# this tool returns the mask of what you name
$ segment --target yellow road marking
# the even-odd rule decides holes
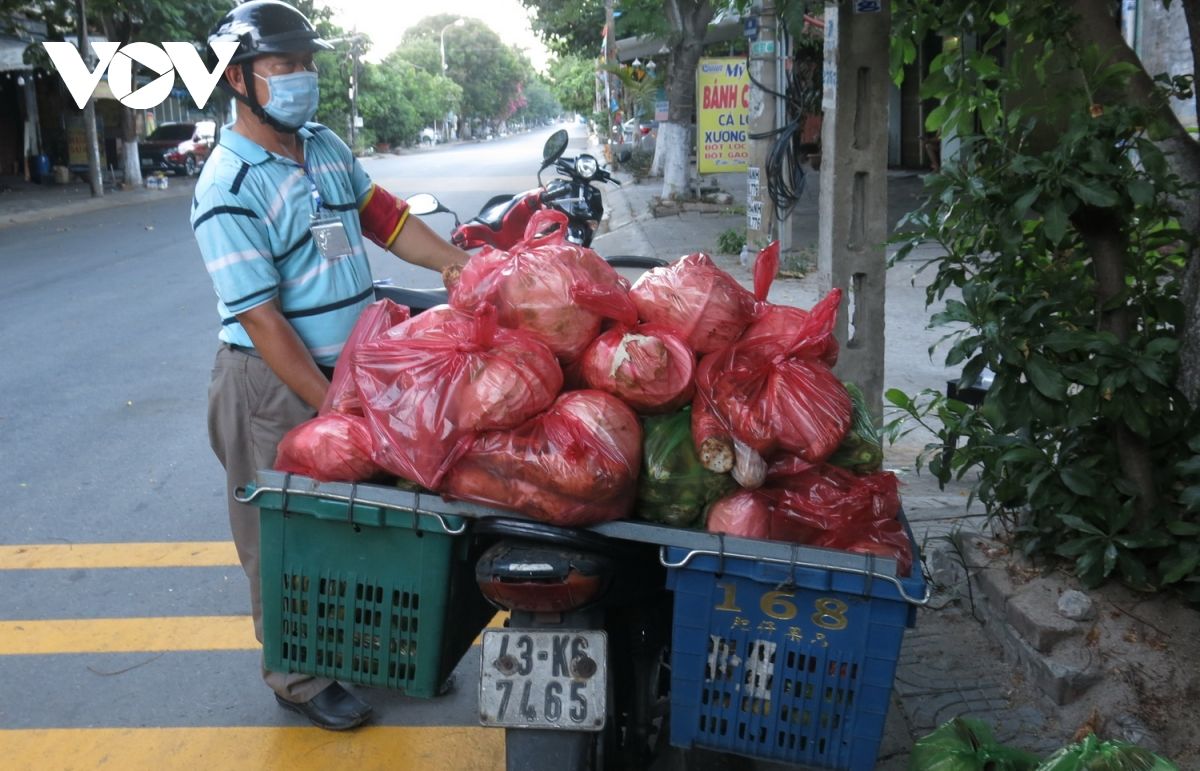
[[[0,621],[0,655],[40,655],[82,653],[110,653],[209,650],[251,650],[259,648],[249,616],[192,616],[188,617],[155,617],[88,619]],[[508,613],[499,613],[488,623],[488,628],[501,628]]]
[[[209,541],[205,542],[51,544],[0,545],[0,570],[132,568],[159,567],[203,567],[240,565],[232,541]]]
[[[191,616],[179,617],[0,621],[0,655],[35,655],[81,653],[108,653],[207,650],[250,650],[259,648],[249,616]]]
[[[369,726],[343,734],[305,727],[136,728],[0,730],[0,755],[9,771],[113,769],[124,771],[145,771],[206,769],[210,771],[280,770],[297,771],[326,771],[333,769],[412,771],[451,769],[458,771],[498,771],[504,768],[504,742],[501,730],[469,727],[409,727]]]

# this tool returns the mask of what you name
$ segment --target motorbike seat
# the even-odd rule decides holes
[[[376,300],[389,299],[398,304],[407,306],[414,315],[436,306],[448,303],[448,291],[443,288],[427,288],[423,289],[395,286],[383,284],[376,284],[374,288]]]
[[[485,225],[493,231],[500,232],[507,214],[524,201],[528,193],[522,193],[515,195],[497,195],[487,201],[481,211],[472,221]]]
[[[472,532],[477,537],[481,536],[537,542],[574,550],[586,551],[613,556],[626,556],[631,549],[631,544],[610,538],[601,534],[582,529],[556,526],[534,520],[498,517],[488,517],[475,520]]]

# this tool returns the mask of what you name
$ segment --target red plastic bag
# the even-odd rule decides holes
[[[698,447],[707,439],[738,438],[765,458],[780,449],[797,454],[811,462],[820,462],[833,453],[852,425],[851,402],[845,387],[821,358],[828,352],[841,291],[835,289],[806,315],[805,328],[786,332],[786,341],[756,337],[746,339],[702,359],[697,372],[697,389],[693,413],[714,418],[705,428],[707,435],[693,434]]]
[[[362,416],[362,412],[351,370],[351,357],[360,344],[377,338],[393,327],[409,319],[411,310],[386,298],[368,305],[360,315],[338,357],[329,389],[319,411],[321,415],[337,412]]]
[[[637,312],[628,295],[629,283],[592,250],[566,241],[566,216],[551,209],[536,212],[527,228],[525,241],[506,251],[486,247],[469,260],[459,281],[450,292],[450,305],[470,312],[486,302],[496,306],[501,326],[524,330],[538,337],[565,362],[576,360],[599,333],[604,319],[614,319],[628,326],[637,324]],[[538,234],[548,225],[559,225],[558,229],[548,234]]]
[[[323,482],[354,482],[365,481],[384,473],[382,469],[372,461],[373,440],[367,421],[359,416],[334,412],[308,420],[289,431],[280,442],[274,466],[276,470],[304,475]]]
[[[775,501],[773,512],[772,537],[790,540],[789,533],[809,544],[867,554],[872,553],[896,559],[900,575],[909,575],[912,562],[911,544],[898,517],[900,507],[899,482],[893,473],[881,472],[860,476],[840,467],[823,464],[794,475],[774,478],[767,484]]]
[[[896,560],[899,575],[909,575],[912,565],[911,543],[898,517],[900,506],[898,483],[894,474],[883,472],[860,477],[838,467],[827,465],[807,466],[799,459],[791,458],[786,464],[774,463],[767,484],[756,490],[739,490],[714,503],[708,512],[708,532],[722,532],[738,536],[796,543],[888,557]],[[788,468],[801,469],[800,473],[778,476],[775,471]]]
[[[716,501],[708,510],[706,525],[706,531],[713,533],[720,533],[747,538],[770,539],[771,503],[767,496],[756,491],[746,490],[738,490]]]
[[[447,304],[432,307],[393,327],[384,332],[382,336],[391,339],[409,339],[421,336],[427,330],[441,330],[448,324],[454,324],[468,327],[473,324],[473,315],[465,312],[456,310]]]
[[[654,325],[640,325],[632,329],[618,327],[601,334],[585,351],[582,358],[582,378],[586,387],[607,392],[620,398],[640,413],[652,414],[676,411],[691,400],[694,388],[695,355],[679,337],[663,327]]]
[[[660,324],[680,335],[692,350],[699,354],[711,353],[735,342],[753,317],[755,298],[731,276],[717,266],[706,253],[694,253],[683,257],[668,266],[654,269],[643,274],[629,292],[639,316],[644,322]]]
[[[562,372],[555,357],[546,346],[524,332],[497,327],[494,311],[486,306],[477,316],[444,314],[442,326],[425,328],[415,337],[385,337],[361,346],[354,356],[355,379],[365,413],[375,437],[374,460],[389,471],[431,489],[437,489],[445,473],[479,432],[515,427],[550,406],[562,385]]]
[[[563,526],[583,526],[627,516],[633,504],[642,448],[641,427],[634,412],[617,398],[599,391],[587,390],[562,394],[547,411],[514,430],[482,434],[448,473],[444,491],[451,496],[518,511],[533,518]]]

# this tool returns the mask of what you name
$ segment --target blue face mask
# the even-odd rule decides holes
[[[259,78],[267,82],[270,88],[270,100],[262,106],[266,113],[283,125],[297,130],[315,116],[319,102],[318,76],[315,72],[302,71],[283,75],[275,75],[268,78],[254,73]]]

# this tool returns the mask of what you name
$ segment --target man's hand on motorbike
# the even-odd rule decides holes
[[[410,216],[388,250],[407,262],[441,272],[452,266],[463,266],[469,259],[470,255],[443,239],[424,222],[418,218]]]
[[[463,265],[450,265],[441,270],[443,284],[448,291],[453,290],[454,286],[458,283],[461,278],[463,270]]]

